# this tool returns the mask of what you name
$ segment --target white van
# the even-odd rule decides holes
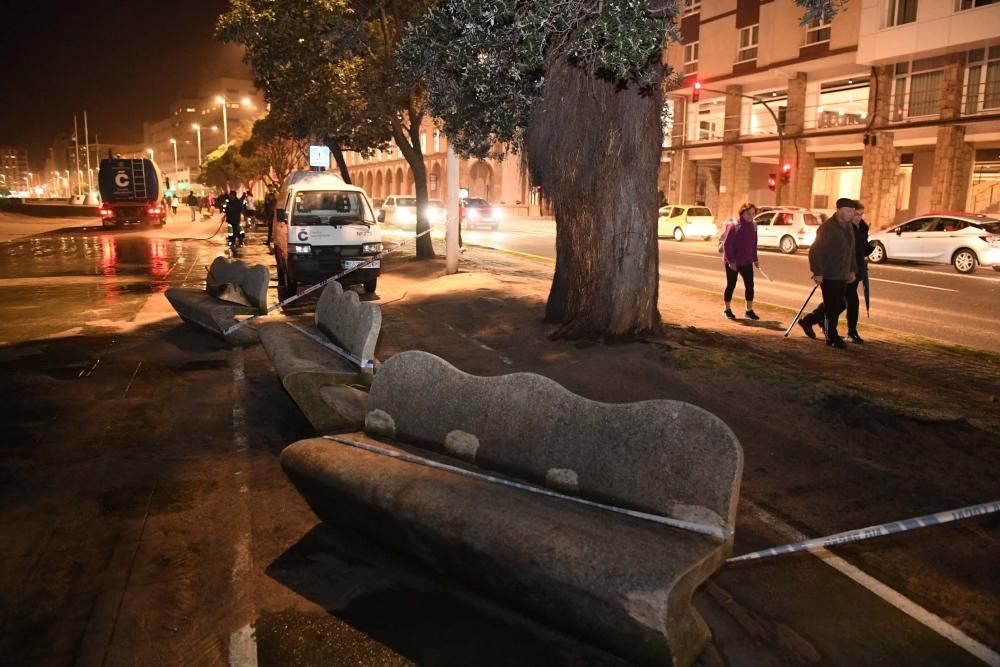
[[[346,184],[337,174],[321,171],[295,171],[286,178],[279,193],[272,237],[274,244],[279,284],[290,295],[295,293],[299,283],[317,283],[359,265],[382,251],[381,230],[375,216],[371,201],[362,188]],[[347,274],[339,281],[345,285],[363,284],[366,293],[375,293],[381,269],[379,259],[364,267]]]

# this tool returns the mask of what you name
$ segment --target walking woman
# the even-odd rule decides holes
[[[757,247],[757,230],[753,219],[757,212],[753,203],[745,203],[739,209],[739,213],[735,220],[731,219],[726,222],[720,243],[724,258],[727,282],[724,297],[725,306],[724,315],[730,319],[737,319],[731,308],[731,300],[736,287],[738,275],[742,277],[745,289],[746,310],[745,315],[750,320],[760,320],[753,309],[754,289],[754,267],[760,268]]]

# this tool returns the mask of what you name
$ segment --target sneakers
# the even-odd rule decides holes
[[[736,318],[735,314],[733,313],[731,309],[728,308],[723,311],[724,314],[728,319],[735,320]]]
[[[865,341],[860,337],[856,331],[848,332],[848,337],[853,343],[858,344],[863,344]]]
[[[828,346],[833,347],[838,349],[842,349],[846,348],[846,343],[845,345],[844,339],[838,336],[827,338],[826,343]]]
[[[758,315],[752,310],[746,310],[745,315],[748,319],[753,320],[758,320],[760,319]]]
[[[807,322],[803,319],[799,319],[798,324],[802,329],[804,333],[807,337],[812,339],[816,339],[816,334],[813,329],[813,325]]]

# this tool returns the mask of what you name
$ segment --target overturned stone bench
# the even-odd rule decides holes
[[[394,355],[380,369],[371,387],[364,432],[301,440],[287,447],[280,456],[283,469],[320,519],[353,529],[421,560],[547,622],[640,663],[691,665],[709,640],[707,627],[691,604],[692,591],[722,565],[731,551],[743,452],[733,432],[713,414],[689,404],[661,399],[618,405],[590,401],[539,375],[521,373],[495,377],[470,376],[429,353],[414,351]]]
[[[368,388],[371,384],[376,363],[374,356],[381,325],[381,311],[378,305],[360,302],[357,294],[334,281],[323,289],[315,310],[315,329],[308,329],[286,322],[274,322],[260,325],[259,336],[285,389],[315,429],[322,434],[362,428],[365,419]]]
[[[258,339],[256,331],[248,325],[228,334],[224,332],[237,322],[237,317],[267,313],[267,291],[269,280],[269,270],[263,265],[250,265],[240,260],[231,260],[220,255],[212,263],[209,269],[204,290],[185,288],[169,288],[164,295],[184,321],[201,327],[221,337],[232,346],[243,346],[256,343]]]

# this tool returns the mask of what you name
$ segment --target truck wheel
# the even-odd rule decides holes
[[[377,279],[372,279],[374,280],[364,282],[363,285],[366,294],[373,294],[376,292],[377,284]]]

